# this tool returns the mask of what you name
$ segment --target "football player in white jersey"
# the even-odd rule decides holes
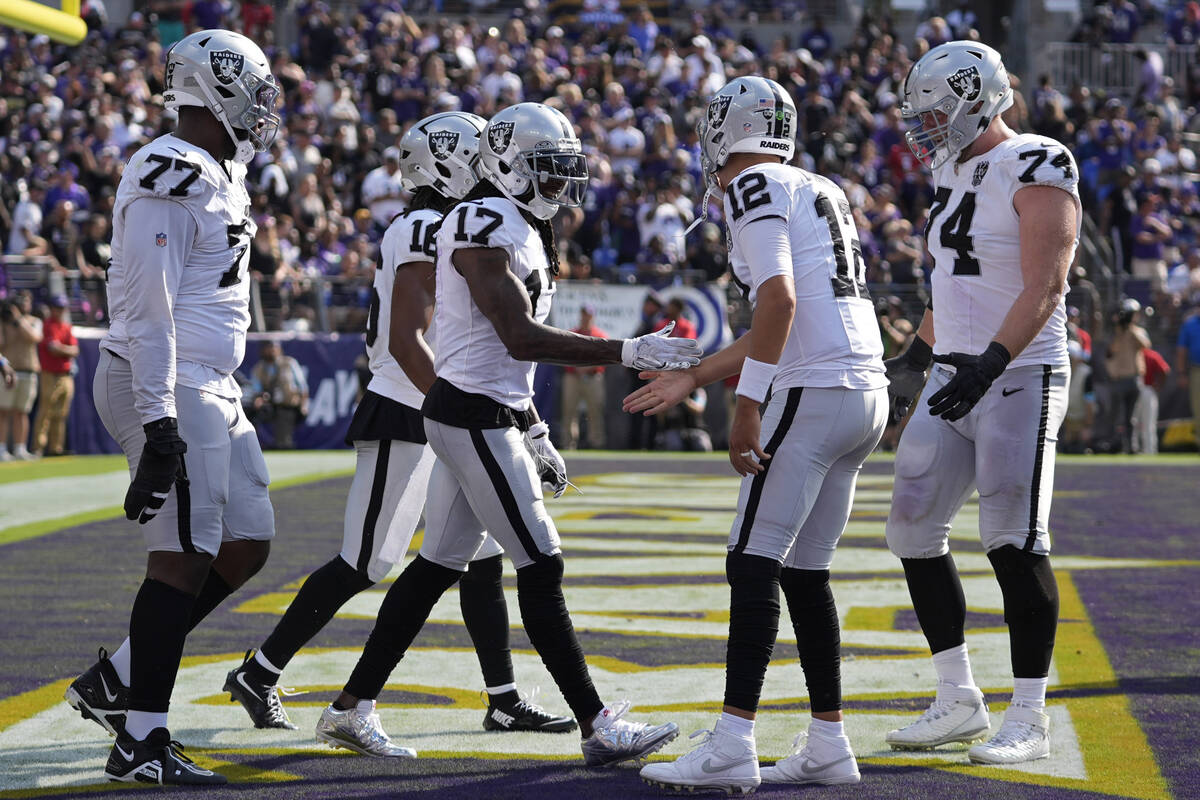
[[[934,361],[925,403],[919,404],[902,435],[895,462],[895,488],[886,531],[889,547],[902,561],[915,610],[931,649],[938,682],[933,706],[912,724],[887,734],[887,742],[898,749],[919,749],[983,738],[990,728],[987,708],[972,675],[964,639],[965,597],[948,545],[951,523],[972,490],[979,490],[979,535],[1002,590],[1014,678],[1013,700],[995,737],[968,750],[971,761],[995,765],[1047,757],[1049,748],[1045,695],[1058,615],[1058,595],[1049,557],[1048,524],[1057,433],[1065,413],[1069,379],[1064,292],[1081,220],[1076,167],[1069,148],[1044,136],[1014,133],[999,116],[1013,102],[1008,77],[997,51],[975,42],[959,41],[935,47],[913,66],[904,84],[903,114],[917,123],[907,136],[911,149],[932,171],[936,192],[925,235],[934,261],[931,301],[911,348],[887,364],[894,402],[902,415],[925,382],[925,369]]]
[[[242,361],[249,320],[248,247],[256,229],[245,184],[246,164],[273,141],[280,119],[272,112],[279,92],[263,51],[240,33],[207,29],[182,38],[166,55],[164,102],[179,113],[176,133],[161,136],[132,155],[117,190],[108,293],[113,322],[102,343],[94,394],[102,422],[127,456],[132,480],[123,505],[127,518],[139,521],[149,551],[147,571],[130,615],[130,635],[109,661],[102,649],[100,661],[70,685],[65,698],[73,707],[117,735],[105,771],[111,781],[220,785],[226,778],[195,765],[172,739],[167,727],[168,707],[187,632],[265,563],[275,528],[266,467],[254,430],[241,408],[241,390],[231,374]]]
[[[655,369],[683,368],[698,361],[699,348],[692,339],[669,338],[665,332],[628,340],[601,340],[546,326],[558,266],[550,220],[561,205],[579,206],[587,183],[586,161],[571,123],[558,111],[537,103],[520,103],[498,112],[485,127],[480,148],[485,176],[467,198],[449,211],[437,236],[436,299],[433,326],[437,330],[436,378],[424,400],[425,431],[437,458],[430,483],[423,548],[392,586],[397,601],[393,613],[381,614],[362,655],[337,702],[341,707],[376,698],[438,599],[461,576],[491,533],[517,567],[518,596],[524,627],[579,723],[586,764],[600,766],[637,758],[659,749],[678,734],[675,724],[650,725],[622,719],[629,703],[605,706],[593,686],[562,593],[563,564],[558,535],[541,496],[544,481],[559,495],[567,487],[566,469],[532,403],[535,363],[655,365]]]
[[[749,793],[761,783],[857,783],[861,776],[842,722],[839,621],[829,581],[833,553],[848,521],[859,470],[882,436],[888,406],[879,327],[865,285],[865,265],[846,194],[832,181],[789,164],[795,150],[796,108],[780,84],[757,76],[732,80],[711,99],[699,131],[709,191],[723,191],[732,276],[754,308],[751,329],[736,342],[686,372],[641,375],[654,380],[625,398],[627,412],[661,413],[698,388],[740,373],[729,460],[743,478],[725,564],[731,595],[723,714],[699,746],[673,763],[648,764],[640,773],[649,782],[675,788],[710,787]],[[809,692],[812,720],[793,754],[760,771],[753,731],[764,677],[778,633],[781,588],[786,599]],[[760,407],[770,391],[770,399],[760,420]]]
[[[275,628],[250,659],[227,676],[225,690],[243,704],[257,728],[294,728],[280,704],[276,687],[281,671],[351,597],[378,582],[406,553],[422,511],[434,457],[426,441],[419,408],[434,375],[429,318],[432,311],[434,238],[444,212],[476,185],[479,139],[485,120],[472,114],[449,112],[419,120],[400,140],[400,178],[414,197],[407,210],[393,218],[384,236],[372,293],[366,340],[372,378],[351,422],[346,439],[357,451],[356,469],[345,508],[342,551],[309,576]],[[507,608],[502,587],[502,550],[490,538],[459,583],[463,618],[477,650],[490,702],[483,724],[487,730],[569,731],[576,727],[572,718],[552,715],[517,695],[511,659]],[[353,751],[377,756],[412,757],[413,751],[395,744],[375,724],[374,708],[327,709],[318,734],[325,740]]]

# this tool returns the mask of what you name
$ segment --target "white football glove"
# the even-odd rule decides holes
[[[624,340],[622,350],[622,364],[627,367],[639,370],[683,370],[697,365],[703,352],[696,340],[685,338],[671,338],[670,334],[674,327],[673,320],[659,331],[636,338]]]
[[[525,434],[524,443],[534,461],[536,470],[545,487],[553,491],[555,499],[561,497],[568,485],[565,461],[550,440],[548,433],[549,429],[547,422],[541,421],[532,426]]]

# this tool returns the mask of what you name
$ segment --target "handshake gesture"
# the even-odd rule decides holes
[[[671,338],[670,334],[674,328],[674,322],[670,322],[662,330],[646,335],[624,341],[620,360],[625,367],[641,370],[666,371],[687,369],[698,365],[703,351],[695,340],[684,338]]]

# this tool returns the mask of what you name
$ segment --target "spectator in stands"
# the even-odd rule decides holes
[[[1131,298],[1125,298],[1114,318],[1114,331],[1107,347],[1106,369],[1110,385],[1113,404],[1112,414],[1115,432],[1120,440],[1121,452],[1132,453],[1132,429],[1131,420],[1135,403],[1139,399],[1146,369],[1144,350],[1151,347],[1149,336],[1139,324],[1141,309],[1140,302]]]
[[[812,19],[812,26],[801,35],[800,42],[801,46],[808,50],[814,59],[824,61],[834,44],[833,35],[826,29],[823,15],[815,14]]]
[[[564,371],[562,413],[567,423],[566,449],[575,449],[581,446],[579,416],[579,408],[582,402],[587,419],[587,446],[591,448],[604,448],[607,442],[605,431],[605,367],[566,367]],[[594,324],[595,307],[585,303],[580,310],[579,325],[572,331],[583,335],[601,338],[609,338],[607,333]]]
[[[386,229],[394,216],[404,210],[405,204],[403,199],[404,193],[400,178],[399,167],[399,150],[393,146],[383,150],[383,165],[368,173],[362,184],[362,192],[363,200],[369,207],[372,219],[381,230]]]
[[[1133,95],[1134,104],[1138,105],[1144,103],[1153,104],[1160,100],[1164,77],[1164,67],[1162,56],[1155,50],[1149,50],[1140,47],[1135,53],[1135,59],[1139,64],[1139,81]]]
[[[66,296],[57,295],[50,300],[50,314],[44,323],[42,340],[37,347],[41,369],[38,411],[35,420],[33,438],[34,453],[37,457],[65,455],[66,427],[74,391],[74,359],[78,356],[79,348],[71,326],[71,314]]]
[[[1171,13],[1167,27],[1167,41],[1172,44],[1191,45],[1200,42],[1200,2],[1187,2],[1182,9],[1178,9]]]
[[[1079,341],[1070,338],[1067,345],[1071,366],[1071,375],[1068,390],[1068,405],[1060,438],[1060,449],[1065,453],[1081,453],[1089,451],[1091,444],[1091,431],[1095,416],[1096,406],[1092,381],[1092,369],[1090,363],[1090,354],[1084,351]]]
[[[41,232],[44,215],[42,209],[46,193],[45,188],[39,181],[26,186],[22,180],[18,187],[18,191],[21,198],[11,213],[12,225],[8,241],[7,254],[22,255],[29,249],[38,245],[41,240]]]
[[[1154,293],[1161,292],[1165,286],[1166,274],[1166,263],[1164,259],[1164,250],[1166,245],[1172,242],[1173,233],[1169,225],[1159,212],[1161,197],[1156,194],[1150,193],[1143,196],[1139,204],[1137,214],[1131,222],[1131,231],[1133,240],[1131,270],[1134,278],[1148,280]]]
[[[667,302],[662,318],[655,324],[654,331],[661,330],[669,324],[674,322],[674,327],[670,336],[696,339],[698,334],[696,326],[685,315],[686,306],[683,300],[678,297],[673,297]]]
[[[616,125],[607,135],[607,149],[611,166],[614,171],[637,171],[640,167],[642,158],[646,150],[646,135],[634,125],[635,114],[632,108],[625,106],[617,110],[613,119]]]
[[[1134,406],[1131,423],[1132,431],[1132,452],[1150,455],[1158,454],[1159,393],[1166,384],[1170,368],[1165,359],[1151,347],[1143,350],[1145,369],[1138,399]]]
[[[1125,44],[1133,42],[1141,24],[1141,16],[1136,5],[1128,0],[1110,0],[1106,31],[1106,37],[1109,42],[1116,44]]]
[[[1183,322],[1178,336],[1176,350],[1176,378],[1180,389],[1188,393],[1193,421],[1193,432],[1200,447],[1200,305],[1196,305]]]
[[[111,253],[109,221],[104,215],[94,214],[88,220],[80,246],[80,260],[78,266],[80,273],[79,287],[80,293],[80,308],[89,323],[97,323],[107,318],[107,294],[105,286],[106,274]]]
[[[970,38],[971,31],[978,25],[978,17],[972,9],[970,0],[958,0],[957,6],[945,15],[945,20],[956,39],[965,39]]]
[[[307,382],[299,363],[293,358],[283,353],[281,345],[273,340],[263,341],[260,348],[259,361],[252,370],[252,383],[254,398],[252,406],[255,412],[255,422],[265,422],[271,425],[275,449],[295,449],[294,428],[307,416],[309,400]]]
[[[14,383],[0,388],[0,462],[16,459],[30,460],[36,457],[27,448],[30,429],[29,416],[37,396],[40,367],[37,344],[42,340],[42,321],[32,314],[32,295],[27,291],[22,291],[12,300],[0,300],[0,352],[4,352],[15,375]]]

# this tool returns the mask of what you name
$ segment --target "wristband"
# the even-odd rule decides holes
[[[933,352],[931,346],[918,336],[915,336],[913,340],[905,354],[906,359],[914,366],[922,370],[926,369],[932,362]]]
[[[763,402],[770,388],[772,382],[778,370],[778,365],[759,362],[748,357],[744,360],[736,392],[736,394],[746,397],[759,403]]]
[[[544,421],[538,421],[538,422],[530,426],[527,432],[531,439],[539,438],[548,435],[549,429],[548,423]]]

